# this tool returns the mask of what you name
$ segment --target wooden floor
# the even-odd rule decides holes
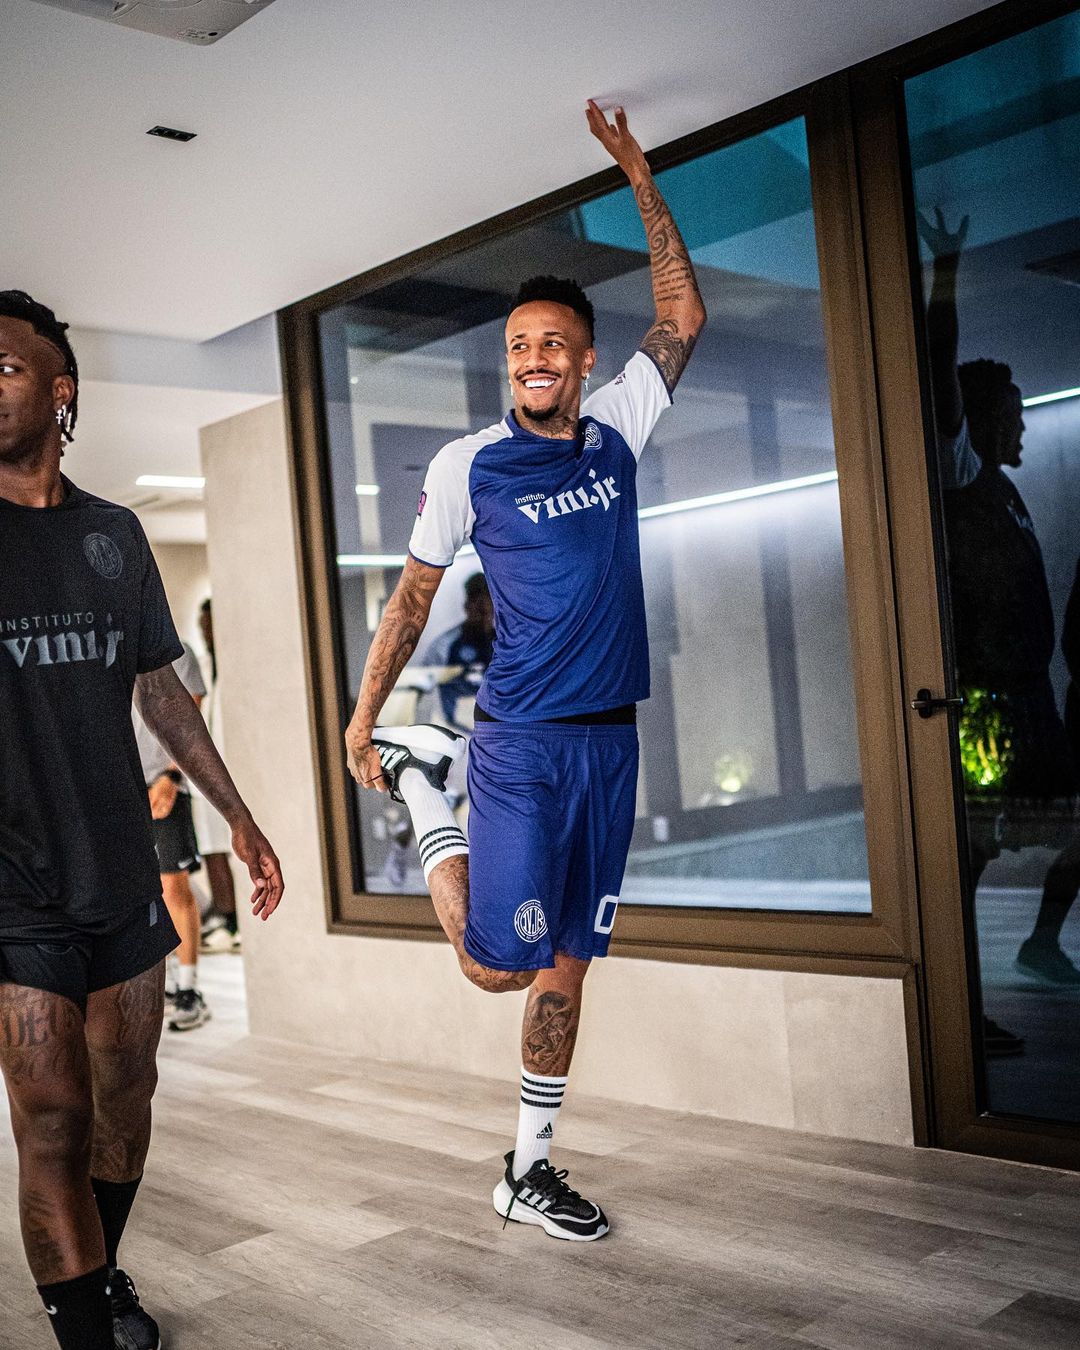
[[[185,1036],[165,1034],[154,1147],[122,1255],[173,1350],[355,1350],[366,1347],[487,1348],[701,1347],[752,1350],[909,1350],[1080,1347],[1080,1176],[935,1152],[864,1145],[600,1102],[572,1090],[558,1128],[556,1158],[584,1193],[603,1203],[613,1222],[611,1235],[590,1246],[555,1242],[536,1229],[501,1225],[489,1202],[516,1116],[514,1084],[426,1073],[246,1038],[237,958],[216,956],[204,964],[215,1021]],[[14,1208],[15,1162],[5,1120],[0,1123],[0,1346],[21,1350],[53,1344],[22,1260]]]

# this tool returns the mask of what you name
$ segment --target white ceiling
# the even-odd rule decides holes
[[[170,489],[157,492],[136,487],[136,479],[143,474],[199,476],[202,472],[199,445],[199,428],[243,412],[269,401],[266,395],[227,391],[110,383],[84,379],[80,381],[79,414],[75,443],[65,452],[64,472],[86,491],[136,508],[153,542],[202,542],[205,538],[205,523],[200,494],[183,494]]]
[[[587,95],[624,101],[643,144],[652,147],[988,6],[984,0],[705,0],[599,0],[526,5],[522,0],[383,0],[279,0],[218,44],[203,50],[21,0],[0,5],[1,172],[4,189],[1,286],[19,286],[42,296],[76,326],[202,341],[317,290],[604,167],[605,157],[586,132],[582,109]],[[156,122],[199,133],[187,146],[145,136]]]

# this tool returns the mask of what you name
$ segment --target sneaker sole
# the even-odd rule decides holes
[[[543,1215],[523,1204],[515,1204],[509,1215],[509,1221],[542,1227],[549,1236],[557,1239],[578,1242],[592,1242],[602,1237],[609,1232],[609,1225],[605,1225],[593,1234],[581,1234],[568,1231]],[[513,1195],[504,1179],[494,1189],[492,1199],[494,1208],[500,1218],[506,1219]]]
[[[211,1011],[207,1010],[198,1020],[182,1024],[171,1021],[169,1023],[169,1030],[176,1032],[183,1032],[195,1029],[207,1023],[212,1017]]]

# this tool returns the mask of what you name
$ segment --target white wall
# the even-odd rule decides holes
[[[199,544],[153,544],[152,550],[158,565],[171,611],[180,637],[201,654],[204,645],[198,627],[198,612],[202,602],[210,593],[210,576],[206,546]]]
[[[245,961],[253,1032],[374,1057],[516,1079],[521,996],[486,996],[463,981],[447,945],[327,935],[309,713],[307,702],[286,443],[281,404],[270,404],[203,430],[210,563],[230,765],[242,792],[282,857],[288,883],[285,903],[271,922],[244,925]],[[872,1140],[911,1142],[912,1130],[902,993],[899,981],[683,965],[610,958],[591,974],[573,1082],[579,1090],[633,1102]]]

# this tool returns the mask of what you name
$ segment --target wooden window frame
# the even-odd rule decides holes
[[[914,869],[906,812],[895,807],[907,799],[896,675],[895,613],[877,419],[872,399],[872,350],[860,257],[853,144],[847,114],[847,82],[841,77],[806,88],[650,152],[649,159],[656,172],[692,160],[801,115],[806,118],[838,472],[873,912],[857,915],[626,905],[621,911],[613,954],[686,961],[899,975],[910,966],[914,929],[911,909]],[[333,559],[317,328],[319,314],[445,258],[624,186],[620,171],[613,167],[299,302],[279,315],[293,461],[313,730],[319,751],[317,774],[330,931],[422,940],[442,937],[427,897],[372,894],[354,890],[346,773],[340,731],[351,710],[342,707],[338,676],[341,664],[339,626],[329,585]]]

